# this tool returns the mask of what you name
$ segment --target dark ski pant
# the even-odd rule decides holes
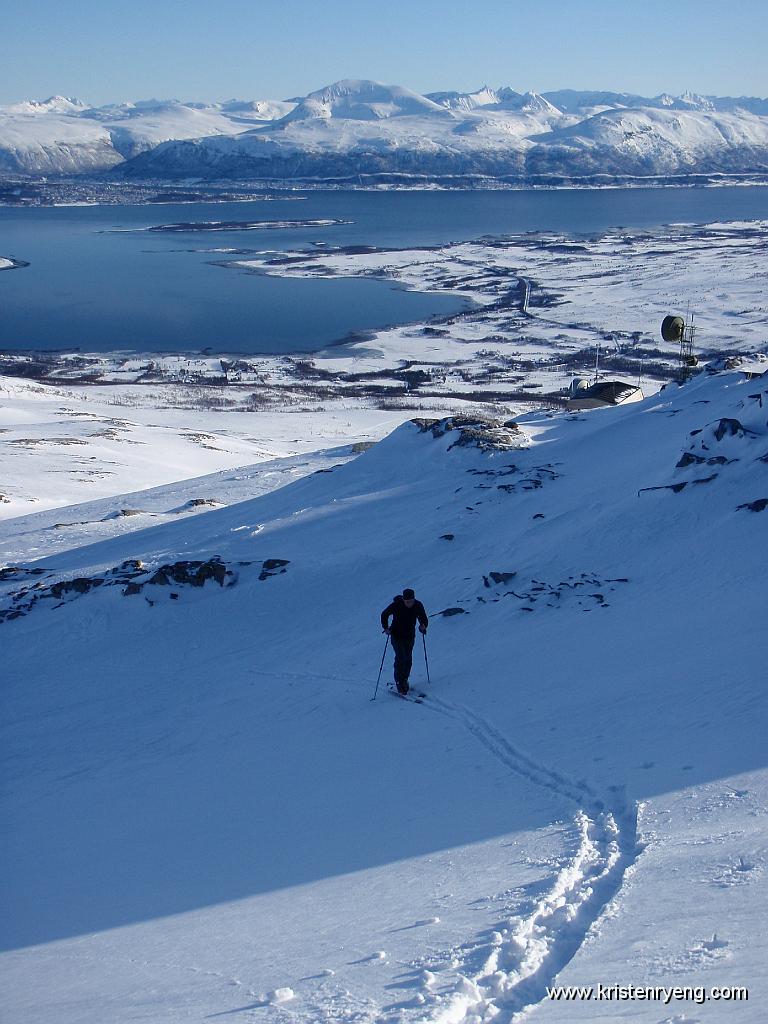
[[[399,636],[392,634],[390,638],[394,654],[394,679],[399,693],[407,693],[409,688],[408,681],[412,665],[412,653],[415,640],[415,636]]]

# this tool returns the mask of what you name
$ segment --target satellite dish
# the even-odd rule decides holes
[[[698,365],[698,359],[693,352],[693,348],[696,331],[696,327],[693,321],[693,317],[687,314],[685,318],[675,315],[669,315],[664,318],[661,325],[661,336],[667,343],[679,343],[679,379],[683,383],[690,374],[692,369]]]
[[[679,316],[669,315],[664,318],[661,327],[661,334],[664,341],[671,342],[678,342],[682,340],[685,323],[684,319]]]

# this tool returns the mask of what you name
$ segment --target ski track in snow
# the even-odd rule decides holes
[[[480,969],[463,975],[460,968],[450,970],[450,977],[441,978],[438,967],[434,973],[415,963],[407,965],[420,970],[423,991],[416,1007],[368,1012],[360,1005],[348,1006],[351,1016],[335,1003],[333,1019],[395,1024],[407,1020],[420,1024],[499,1024],[520,1020],[546,997],[547,989],[579,950],[621,887],[627,870],[635,864],[643,848],[637,833],[637,806],[627,807],[619,786],[611,796],[610,807],[584,780],[573,780],[516,749],[498,729],[471,708],[426,694],[421,706],[452,719],[469,731],[494,758],[520,777],[578,805],[572,824],[578,848],[558,873],[549,892],[540,898],[529,916],[509,918],[504,927],[479,942],[470,941],[462,947],[481,963]],[[313,676],[338,682],[356,682],[337,677]],[[328,1010],[327,997],[315,1008]],[[295,677],[289,673],[278,673],[282,678]]]
[[[579,847],[559,873],[549,893],[542,897],[527,918],[510,918],[505,928],[492,933],[481,953],[485,957],[480,970],[470,975],[460,975],[452,993],[434,997],[434,1005],[416,1019],[433,1024],[479,1024],[517,1020],[546,997],[546,990],[579,949],[609,903],[618,893],[628,868],[635,863],[641,851],[637,833],[637,807],[626,808],[617,790],[613,808],[609,808],[583,780],[573,781],[517,750],[496,728],[470,708],[427,695],[424,706],[459,722],[498,760],[517,775],[579,805],[574,822]]]

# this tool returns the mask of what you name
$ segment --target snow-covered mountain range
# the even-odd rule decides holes
[[[348,445],[162,487],[12,519],[0,558],[0,620],[4,670],[2,719],[5,913],[0,926],[2,987],[8,1020],[25,1024],[172,1024],[207,1019],[289,1024],[503,1024],[532,1019],[558,1024],[614,1020],[758,1024],[764,1019],[768,808],[765,572],[768,507],[768,375],[712,369],[632,406],[584,413],[530,412],[502,425],[469,416],[405,422],[360,455]],[[378,613],[403,586],[413,586],[428,609],[429,685],[420,638],[412,681],[428,693],[421,705],[386,694],[391,665]],[[30,432],[36,404],[77,412],[75,398],[8,380],[4,419]],[[92,438],[87,468],[109,472],[113,455]],[[598,986],[634,986],[641,996],[597,995]],[[42,463],[27,459],[29,488],[42,483]],[[580,986],[581,994],[552,996],[554,986]],[[384,671],[376,702],[370,701],[384,650]]]
[[[281,100],[186,103],[156,100],[96,107],[63,96],[0,107],[0,174],[35,175],[103,172],[116,169],[132,177],[226,179],[350,178],[359,175],[398,175],[432,177],[476,175],[521,179],[538,175],[661,175],[768,172],[768,99],[663,94],[653,98],[621,93],[565,90],[541,94],[484,86],[473,92],[441,92],[423,95],[403,87],[364,80],[344,80],[304,96]]]

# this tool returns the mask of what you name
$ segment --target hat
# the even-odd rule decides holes
[[[413,589],[408,588],[403,590],[402,596],[404,600],[415,599],[415,594]]]

